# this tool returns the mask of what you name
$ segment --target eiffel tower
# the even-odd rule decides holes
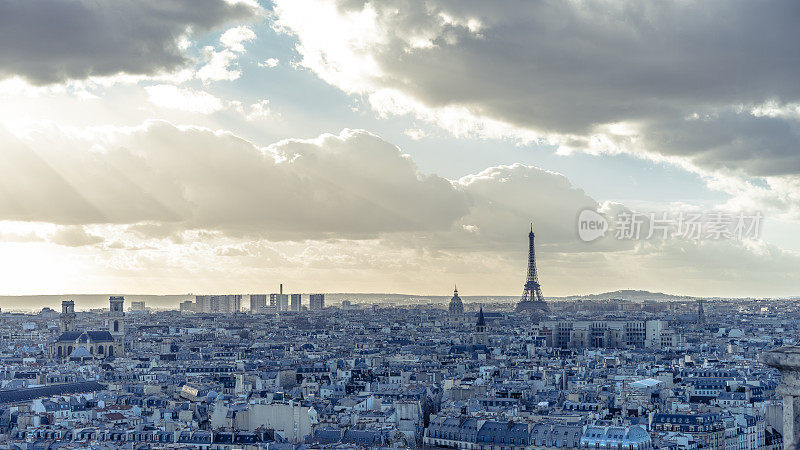
[[[549,308],[543,297],[536,270],[534,239],[532,224],[529,236],[529,251],[527,276],[523,291],[521,298],[516,307],[516,312],[526,312],[533,315],[541,315],[549,311]]]

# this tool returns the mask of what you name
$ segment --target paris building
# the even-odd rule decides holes
[[[118,296],[112,296],[109,300],[109,309],[107,317],[107,329],[97,330],[87,330],[79,329],[76,325],[76,316],[74,308],[74,301],[68,300],[62,302],[62,311],[60,316],[61,332],[55,341],[50,344],[50,356],[57,360],[72,359],[76,360],[91,359],[102,359],[122,355],[124,350],[124,337],[125,333],[124,320],[124,297]]]

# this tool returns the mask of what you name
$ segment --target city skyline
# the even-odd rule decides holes
[[[587,448],[755,450],[796,450],[800,435],[794,425],[800,413],[788,406],[800,396],[795,374],[799,368],[796,345],[798,300],[672,300],[552,302],[544,312],[512,308],[465,308],[455,286],[449,304],[400,305],[343,303],[291,310],[286,303],[238,314],[242,295],[201,295],[180,305],[180,311],[152,309],[147,302],[109,295],[105,306],[76,314],[78,301],[62,300],[60,311],[49,309],[28,313],[0,312],[3,371],[0,408],[6,418],[0,425],[0,435],[10,446],[48,446],[53,443],[66,448],[152,446],[175,448],[266,449],[300,444],[315,448],[486,448],[498,443],[518,450]]]
[[[314,449],[584,450],[800,450],[800,59],[800,2],[792,0],[423,0],[0,0],[0,449],[161,449],[243,450]]]
[[[18,2],[0,6],[0,36],[10,43],[0,49],[0,267],[5,276],[0,294],[253,292],[280,281],[306,292],[394,292],[444,295],[453,282],[476,295],[517,295],[526,259],[524,232],[532,221],[537,233],[538,272],[548,296],[554,297],[633,289],[692,296],[781,297],[800,295],[800,236],[800,158],[795,150],[798,134],[797,60],[794,2],[778,2],[767,12],[747,2],[586,3],[538,2],[496,10],[476,2],[429,1],[429,5],[311,0],[204,0],[200,13],[192,2],[176,0],[168,20],[156,3],[134,8],[108,1],[59,3],[60,26],[51,26],[52,9]],[[625,213],[649,225],[669,216],[672,234],[619,233]],[[588,210],[610,225],[605,234],[582,236],[579,221]],[[679,225],[690,214],[702,215],[709,228],[694,236]],[[732,232],[720,238],[710,226],[723,217]],[[50,41],[56,36],[71,51],[54,53]]]

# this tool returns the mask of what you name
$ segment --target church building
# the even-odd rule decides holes
[[[50,352],[52,358],[60,360],[71,359],[75,360],[92,359],[102,359],[122,355],[124,350],[124,296],[111,296],[110,301],[110,306],[107,319],[108,329],[104,330],[78,330],[75,323],[76,316],[74,308],[74,301],[70,300],[62,301],[62,312],[60,317],[61,325],[61,333],[55,341],[51,343]]]
[[[482,307],[481,305],[475,328],[474,339],[474,344],[478,345],[487,346],[489,345],[489,338],[488,338],[486,322]]]
[[[457,287],[455,287],[453,296],[449,304],[448,313],[448,318],[450,322],[461,322],[464,318],[464,307],[462,301],[459,297]]]

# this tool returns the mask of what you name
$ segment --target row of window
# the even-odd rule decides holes
[[[458,435],[456,433],[433,431],[433,438],[440,438],[450,440],[458,440]],[[510,438],[508,443],[512,445],[516,445],[515,438]],[[526,445],[526,438],[520,438],[520,445]],[[487,443],[495,443],[495,439],[492,435]],[[479,442],[486,443],[485,437],[481,435]],[[500,444],[505,444],[505,438],[500,436]]]
[[[73,351],[73,346],[67,346],[65,352],[63,346],[58,346],[57,351],[57,356],[60,357],[65,356],[69,356]],[[98,349],[98,354],[103,355],[105,354],[105,347],[101,345],[97,347]],[[108,348],[108,355],[112,357],[114,351],[113,346],[109,345]],[[94,347],[90,346],[89,350],[90,354],[94,354]]]

